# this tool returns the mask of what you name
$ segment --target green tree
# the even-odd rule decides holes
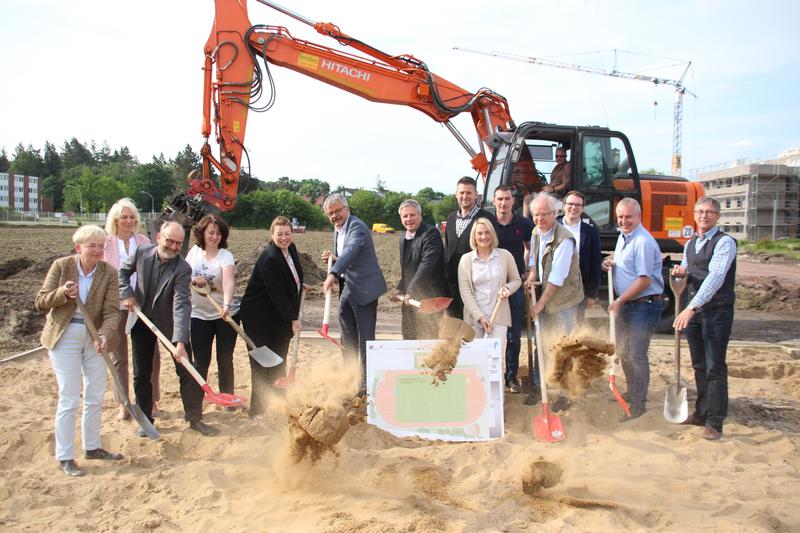
[[[441,222],[446,220],[449,214],[457,209],[457,203],[455,195],[445,195],[441,201],[431,206],[433,216],[435,222]]]
[[[402,225],[398,211],[400,205],[403,201],[412,197],[410,194],[401,192],[387,192],[383,199],[384,207],[382,221],[387,224],[396,229],[400,229]]]
[[[43,177],[55,176],[59,176],[62,170],[61,159],[58,153],[56,146],[48,141],[45,142],[43,161],[43,169],[42,171]]]
[[[384,204],[383,199],[378,196],[371,191],[359,190],[348,200],[352,213],[360,218],[370,227],[376,222],[383,222],[384,208]]]
[[[268,228],[274,218],[280,214],[290,219],[296,218],[301,224],[305,224],[310,229],[324,228],[327,220],[319,209],[291,191],[285,189],[276,191],[256,191],[240,196],[234,209],[223,215],[230,224],[237,227]]]
[[[137,205],[150,207],[150,199],[142,190],[152,195],[156,210],[159,210],[164,203],[174,192],[174,186],[171,169],[168,165],[155,157],[153,162],[137,166],[125,182],[125,189],[128,195],[137,200]]]
[[[190,172],[195,169],[201,169],[202,165],[201,156],[193,150],[189,143],[175,157],[172,161],[175,189],[185,189],[187,177]]]
[[[416,199],[421,203],[429,203],[441,200],[445,196],[442,192],[435,191],[430,187],[426,187],[419,190],[415,196]]]
[[[63,144],[60,156],[62,167],[65,170],[82,165],[93,167],[96,163],[91,151],[74,137]]]
[[[9,170],[11,162],[8,158],[5,148],[1,148],[0,151],[0,172],[6,173]]]
[[[297,180],[293,180],[285,176],[271,182],[267,182],[266,186],[268,190],[275,191],[285,189],[294,192],[298,192],[300,184]]]
[[[37,176],[42,176],[43,165],[43,161],[39,150],[30,145],[26,149],[21,143],[16,146],[13,162],[11,162],[9,172],[20,175]]]
[[[317,179],[304,179],[300,181],[300,185],[298,191],[300,195],[307,197],[313,202],[314,201],[321,196],[327,196],[330,192],[330,186],[327,182]]]

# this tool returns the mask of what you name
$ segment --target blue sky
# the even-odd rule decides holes
[[[596,124],[625,132],[631,140],[640,167],[669,171],[672,143],[672,91],[668,88],[453,51],[459,45],[612,68],[612,54],[588,52],[618,49],[693,61],[685,85],[699,97],[684,100],[683,164],[685,171],[741,158],[772,158],[783,150],[800,146],[800,31],[800,2],[786,0],[746,1],[508,1],[491,4],[482,1],[369,3],[356,1],[282,0],[285,6],[313,20],[337,23],[342,31],[390,53],[409,53],[426,62],[433,72],[470,91],[487,86],[507,97],[516,123],[533,120],[567,124]],[[4,43],[4,83],[0,84],[0,145],[11,155],[17,142],[42,147],[46,139],[59,145],[68,137],[128,146],[142,162],[160,152],[171,158],[188,143],[200,151],[202,49],[214,20],[212,0],[114,2],[89,0],[6,0],[0,4],[0,30]],[[286,175],[296,179],[319,178],[336,184],[372,188],[378,175],[390,189],[414,192],[427,185],[449,193],[460,175],[471,174],[466,154],[445,129],[411,108],[374,104],[284,69],[273,68],[278,102],[269,113],[249,115],[247,144],[256,177],[269,180]],[[294,36],[333,46],[311,29],[252,0],[248,3],[251,23],[285,25]],[[619,71],[636,71],[670,62],[620,55]],[[468,140],[476,138],[469,118],[460,117],[454,121]],[[648,72],[669,78],[680,77],[680,68]]]

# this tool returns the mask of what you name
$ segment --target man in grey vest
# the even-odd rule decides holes
[[[694,216],[698,230],[696,235],[686,243],[682,263],[671,270],[674,277],[688,276],[687,283],[689,304],[674,320],[674,327],[683,331],[689,345],[696,380],[697,396],[695,411],[685,423],[704,427],[703,439],[717,440],[721,438],[728,401],[726,353],[734,316],[736,258],[737,246],[736,240],[721,231],[717,225],[720,215],[720,204],[715,198],[703,197],[695,203]]]
[[[527,282],[531,287],[535,287],[537,282],[541,280],[541,292],[532,311],[533,317],[539,317],[545,342],[552,342],[558,335],[570,335],[576,326],[578,305],[584,300],[584,294],[575,239],[571,232],[556,221],[556,216],[561,207],[561,201],[546,193],[538,193],[529,206],[536,225],[531,240],[529,265],[530,273]],[[569,406],[569,402],[563,397],[553,403],[553,410],[561,410]]]

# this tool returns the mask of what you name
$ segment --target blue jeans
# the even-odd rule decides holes
[[[577,323],[577,306],[575,306],[553,313],[542,312],[539,316],[540,333],[546,349],[548,344],[553,342],[562,335],[569,335],[575,330]],[[537,357],[535,362],[534,379],[534,383],[537,387],[540,383],[540,370]]]
[[[616,352],[620,357],[627,384],[627,395],[631,408],[641,410],[645,408],[647,398],[650,373],[648,351],[651,338],[659,321],[663,305],[663,301],[652,302],[626,303],[622,305],[620,314],[617,320],[617,341]]]
[[[683,332],[689,344],[697,389],[697,398],[695,406],[695,418],[705,421],[707,425],[722,433],[723,421],[727,414],[728,399],[726,353],[732,327],[734,310],[732,305],[710,309],[702,309],[691,319]]]
[[[519,367],[519,358],[521,343],[521,333],[523,324],[525,320],[525,301],[524,292],[521,288],[509,296],[509,301],[511,316],[511,326],[507,329],[506,338],[507,342],[506,346],[505,359],[506,363],[505,378],[506,383],[512,379],[516,379]]]

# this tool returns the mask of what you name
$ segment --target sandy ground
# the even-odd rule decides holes
[[[117,421],[110,390],[104,406],[103,446],[126,456],[117,464],[77,460],[89,475],[70,479],[56,469],[52,428],[56,399],[56,385],[46,356],[0,365],[3,387],[0,399],[0,528],[4,530],[180,531],[224,526],[228,531],[601,531],[620,530],[691,531],[797,531],[800,526],[800,470],[799,440],[800,354],[775,344],[740,341],[729,351],[731,411],[722,441],[708,442],[700,439],[700,427],[671,425],[662,418],[665,384],[672,374],[672,344],[666,337],[654,341],[649,411],[640,419],[620,424],[621,411],[602,378],[562,416],[566,438],[558,444],[542,444],[531,437],[531,421],[542,409],[523,405],[524,395],[506,395],[506,438],[495,442],[458,444],[396,438],[364,423],[353,427],[332,453],[317,462],[292,463],[285,417],[279,412],[258,421],[206,404],[206,420],[222,429],[219,437],[207,438],[185,428],[172,362],[163,364],[163,416],[155,422],[163,437],[158,442],[134,437],[134,423]],[[315,366],[339,357],[328,342],[309,338],[301,344],[298,379]],[[530,496],[523,492],[522,478],[535,462],[556,465],[563,473],[550,487]],[[236,352],[237,394],[249,395],[249,374],[242,343]],[[209,380],[217,388],[214,370]]]

